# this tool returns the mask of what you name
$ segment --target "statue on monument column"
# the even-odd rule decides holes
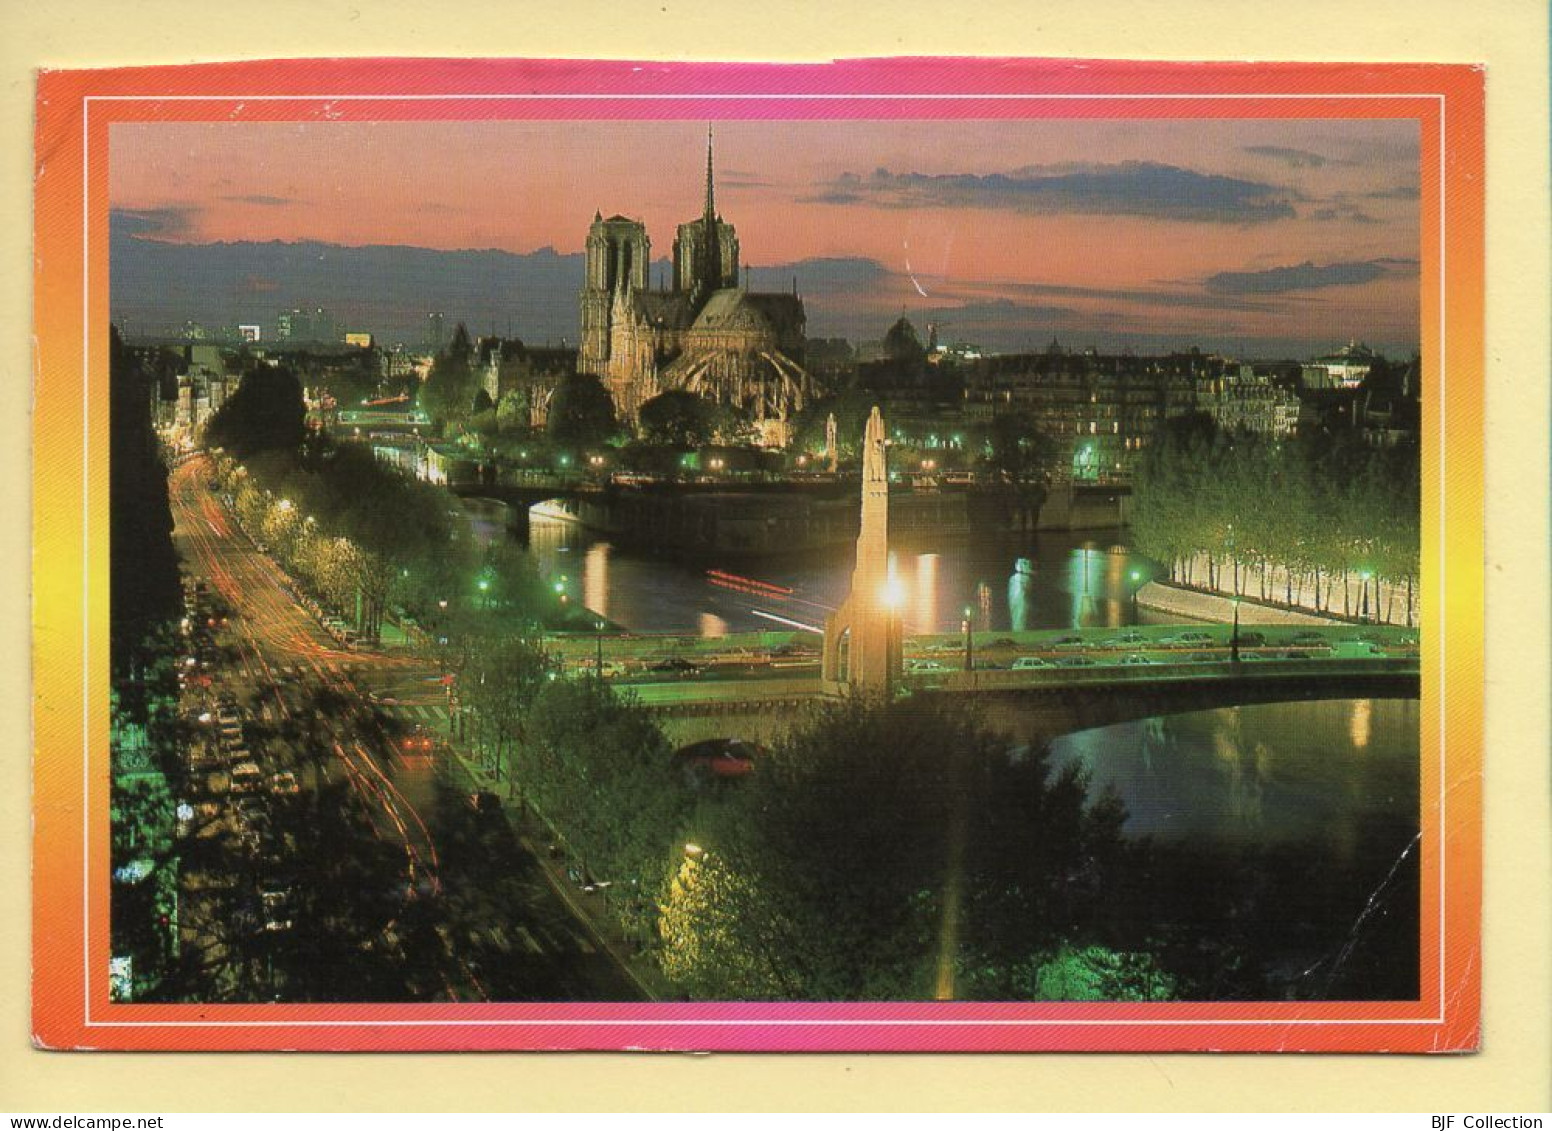
[[[833,474],[838,470],[837,425],[835,415],[831,412],[827,418],[826,426],[825,459],[828,472]]]

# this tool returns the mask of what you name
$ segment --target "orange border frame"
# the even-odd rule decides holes
[[[129,1049],[714,1049],[780,1051],[1168,1051],[1172,1050],[1451,1051],[1475,1049],[1479,1035],[1484,572],[1483,290],[1483,70],[1468,66],[1299,64],[1169,64],[1010,60],[897,59],[794,66],[565,62],[357,60],[263,62],[48,73],[40,76],[36,141],[35,263],[33,1033],[39,1046]],[[1212,118],[1414,118],[1421,129],[1421,339],[1424,362],[1421,1000],[1415,1003],[1173,1003],[1166,1005],[991,1003],[826,1004],[256,1005],[165,1006],[109,1003],[107,992],[108,825],[107,563],[108,135],[113,121],[578,118],[640,119],[998,117]]]

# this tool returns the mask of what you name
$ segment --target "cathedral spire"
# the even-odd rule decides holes
[[[714,196],[713,138],[712,127],[708,123],[706,183],[703,222],[703,252],[704,258],[701,275],[702,295],[708,295],[724,286],[722,258]]]
[[[713,136],[712,127],[708,124],[707,141],[707,156],[704,217],[708,224],[714,223],[715,219],[713,153]]]

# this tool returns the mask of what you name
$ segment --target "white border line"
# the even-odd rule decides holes
[[[83,102],[82,115],[83,320],[82,333],[82,488],[82,712],[83,734],[83,883],[84,903],[83,930],[83,990],[87,1024],[90,1025],[92,951],[89,926],[91,879],[90,852],[91,806],[90,773],[91,696],[90,691],[91,650],[90,645],[90,388],[90,359],[91,355],[90,318],[90,182],[88,174],[90,132],[89,125],[90,97]]]
[[[1440,765],[1438,787],[1439,841],[1435,848],[1439,864],[1439,1010],[1441,1024],[1445,1010],[1446,923],[1445,906],[1447,857],[1445,838],[1448,780],[1446,772],[1445,714],[1447,699],[1445,694],[1446,676],[1445,650],[1447,633],[1442,630],[1445,607],[1445,575],[1447,539],[1445,533],[1447,495],[1445,429],[1447,386],[1445,379],[1447,321],[1445,315],[1447,241],[1445,235],[1446,137],[1446,100],[1442,94],[1439,99],[1438,151],[1439,155],[1439,265],[1437,280],[1439,294],[1438,359],[1440,382],[1438,417],[1439,441],[1439,586],[1437,605],[1440,628],[1438,632]],[[1478,441],[1485,444],[1485,436]]]
[[[1444,585],[1446,558],[1445,404],[1447,400],[1446,315],[1446,95],[1436,92],[1409,93],[1125,94],[1066,94],[752,93],[575,94],[323,95],[87,95],[83,97],[83,395],[83,875],[84,1025],[89,1028],[184,1028],[504,1026],[861,1026],[1158,1026],[1431,1025],[1445,1022],[1446,915],[1445,856],[1446,771]],[[1439,721],[1438,839],[1435,851],[1439,863],[1438,1016],[1429,1018],[1107,1019],[675,1019],[653,1018],[352,1020],[198,1021],[94,1021],[91,1016],[90,857],[90,725],[88,608],[90,595],[88,524],[90,439],[87,414],[90,388],[90,238],[89,115],[92,102],[352,102],[499,101],[700,102],[735,101],[1016,101],[1222,101],[1434,100],[1439,110],[1439,331],[1439,562],[1438,611]],[[363,1003],[370,1006],[413,1007],[424,1003]],[[788,1008],[846,1003],[782,1003]],[[199,1008],[230,1007],[219,1003]]]

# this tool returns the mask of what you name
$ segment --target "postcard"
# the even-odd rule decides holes
[[[36,159],[34,1041],[42,1047],[147,1050],[1472,1051],[1479,1041],[1482,655],[1483,71],[1464,66],[901,59],[774,65],[402,59],[277,61],[41,74]]]

